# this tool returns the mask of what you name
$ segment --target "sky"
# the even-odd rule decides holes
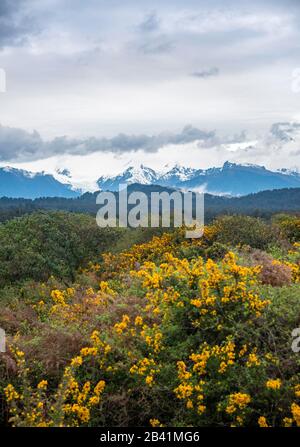
[[[271,128],[275,123],[292,123],[298,132],[297,124],[300,120],[300,0],[294,0],[208,0],[151,0],[0,0],[0,69],[6,73],[6,92],[0,93],[0,164],[50,172],[68,167],[75,182],[89,184],[102,174],[114,174],[132,164],[144,163],[158,170],[176,163],[201,168],[220,165],[228,159],[240,162],[263,163],[271,168],[300,167],[296,144],[278,146]]]

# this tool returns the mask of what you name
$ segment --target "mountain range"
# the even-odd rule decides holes
[[[63,183],[54,178],[54,176],[43,172],[39,173],[34,173],[24,170],[7,167],[2,167],[0,170],[0,197],[20,198],[25,198],[32,199],[40,197],[63,197],[70,198],[77,197],[80,193],[72,189],[72,187],[68,184]]]
[[[116,176],[111,177],[107,176],[99,178],[97,183],[100,190],[109,190],[114,191],[118,190],[119,184],[124,183],[130,184],[135,183],[146,185],[159,185],[172,188],[181,189],[196,190],[206,192],[217,195],[241,196],[265,190],[300,187],[300,174],[286,169],[278,171],[271,171],[261,166],[247,164],[245,165],[226,162],[222,167],[216,167],[205,170],[201,169],[188,168],[176,165],[169,171],[161,174],[148,167],[142,165],[138,168],[132,167],[127,168],[124,172]]]
[[[158,185],[168,188],[206,192],[214,195],[233,196],[241,196],[266,190],[289,188],[300,188],[300,173],[284,169],[277,171],[272,171],[261,166],[246,164],[238,164],[226,162],[222,167],[216,167],[204,170],[176,165],[166,172],[161,173],[142,165],[138,167],[130,167],[117,176],[110,176],[100,177],[97,182],[99,190],[117,191],[120,184],[125,183],[129,185],[135,183],[142,185]],[[72,180],[67,170],[61,170],[56,179],[53,175],[42,172],[36,173],[9,167],[2,167],[0,171],[0,197],[21,198],[35,199],[41,197],[57,197],[74,198],[80,196],[82,191],[72,186]]]

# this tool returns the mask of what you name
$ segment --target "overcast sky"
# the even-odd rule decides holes
[[[83,169],[85,177],[99,163],[99,175],[105,170],[115,170],[131,162],[147,161],[155,167],[162,162],[171,164],[173,160],[200,167],[219,163],[224,157],[207,149],[222,141],[239,141],[241,133],[245,129],[250,140],[267,132],[273,123],[300,121],[300,94],[293,89],[293,74],[300,65],[300,0],[262,0],[258,1],[228,0],[84,0],[0,0],[0,67],[5,70],[7,78],[7,92],[0,94],[0,161],[2,165],[19,163],[30,168],[53,168],[64,162],[76,170]],[[195,147],[199,134],[206,143]],[[185,159],[175,158],[181,150]],[[160,149],[169,145],[167,152]],[[257,153],[257,162],[262,161]]]

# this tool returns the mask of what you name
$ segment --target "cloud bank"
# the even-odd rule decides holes
[[[108,152],[118,154],[136,152],[141,150],[145,152],[157,152],[161,147],[169,145],[180,145],[197,141],[202,141],[204,142],[213,141],[215,137],[215,131],[206,132],[190,125],[185,126],[179,134],[167,132],[151,136],[143,134],[139,135],[132,135],[120,134],[112,138],[97,138],[93,137],[82,139],[77,139],[69,138],[65,136],[57,137],[50,141],[44,141],[36,130],[31,133],[21,129],[2,126],[0,124],[0,162],[21,162],[42,159],[57,155],[87,155],[96,152]]]
[[[293,70],[299,67],[300,15],[300,0],[227,0],[194,0],[167,0],[163,1],[130,0],[126,1],[88,0],[0,0],[0,67],[7,71],[7,93],[0,96],[0,122],[14,128],[36,129],[45,138],[50,139],[65,134],[75,138],[93,134],[98,139],[105,135],[158,135],[169,129],[174,133],[186,123],[210,129],[240,131],[245,128],[257,131],[275,122],[292,120],[299,112],[299,96],[291,88]],[[146,138],[145,146],[153,144]],[[102,142],[103,146],[111,144]]]

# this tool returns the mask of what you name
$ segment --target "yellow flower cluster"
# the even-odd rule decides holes
[[[153,261],[160,257],[165,253],[169,252],[173,252],[177,249],[175,242],[176,233],[174,234],[166,233],[159,237],[155,235],[149,242],[134,245],[127,251],[114,256],[112,253],[103,254],[103,269],[108,277],[114,277],[121,274],[129,269],[135,269],[141,264],[147,261]]]
[[[89,316],[94,316],[99,307],[107,307],[110,302],[112,302],[116,294],[109,285],[108,282],[101,281],[99,285],[99,290],[94,290],[91,286],[84,291],[83,289],[68,288],[64,290],[55,289],[51,291],[50,296],[53,304],[49,305],[43,300],[32,306],[36,311],[40,318],[44,319],[47,315],[47,319],[60,320],[64,322],[75,322],[82,326],[87,321]]]
[[[51,292],[51,297],[54,303],[54,305],[50,311],[54,312],[61,307],[66,307],[67,305],[66,300],[73,297],[75,292],[74,288],[67,288],[67,289],[63,291],[56,289]]]
[[[232,339],[228,338],[224,344],[211,346],[204,342],[200,353],[192,353],[188,358],[192,362],[192,366],[188,368],[184,361],[178,361],[177,364],[179,384],[174,390],[175,394],[177,398],[185,401],[187,408],[197,412],[198,414],[202,414],[206,408],[203,404],[205,396],[205,389],[209,380],[213,377],[217,384],[221,382],[218,376],[227,373],[229,367],[234,366],[238,361],[240,365],[246,364],[247,367],[259,366],[261,363],[257,356],[255,347],[248,355],[248,346],[244,345],[236,353],[236,346]],[[237,412],[237,410],[243,410],[251,400],[249,394],[235,393],[229,396],[227,405],[225,410],[227,414],[232,414]],[[242,425],[243,419],[241,415],[236,415],[236,425]],[[222,409],[219,404],[219,411]]]
[[[247,394],[238,392],[229,395],[228,404],[226,408],[226,413],[231,414],[237,411],[238,410],[243,410],[251,401],[251,397]]]
[[[22,394],[18,392],[12,384],[8,384],[4,390],[7,401],[10,405],[11,417],[10,422],[15,426],[39,426],[43,427],[54,426],[78,426],[89,422],[92,407],[98,405],[105,388],[105,380],[100,380],[94,387],[89,380],[81,384],[76,378],[76,372],[83,364],[84,358],[91,355],[95,356],[101,351],[100,367],[104,363],[103,356],[107,355],[110,351],[110,346],[100,340],[98,331],[94,331],[91,337],[92,346],[81,349],[80,355],[76,356],[70,361],[70,365],[65,368],[63,376],[55,394],[48,398],[46,392],[48,385],[48,380],[42,380],[37,384],[35,389],[31,387],[28,381],[28,369],[25,364],[24,353],[18,349],[11,347],[11,351],[15,354],[19,368],[19,376],[23,381],[26,393]]]
[[[291,411],[294,419],[296,423],[297,427],[300,427],[300,406],[295,403],[294,402],[291,406]]]
[[[197,372],[200,375],[204,375],[206,372],[206,367],[208,362],[210,358],[214,357],[218,359],[219,365],[218,372],[222,374],[226,371],[228,367],[234,364],[235,358],[235,344],[230,340],[228,340],[227,343],[222,346],[216,345],[211,347],[205,343],[201,352],[197,354],[194,353],[190,355],[190,359],[194,362],[193,371]]]
[[[19,399],[19,393],[17,392],[12,384],[8,384],[4,389],[5,394],[7,401],[8,402],[10,402]]]
[[[260,359],[258,357],[257,352],[257,348],[254,348],[250,354],[249,352],[248,358],[246,364],[247,367],[255,366],[259,366],[261,363]]]
[[[157,324],[154,324],[151,329],[147,324],[143,325],[142,330],[140,334],[141,336],[145,341],[148,346],[153,349],[154,353],[158,353],[162,348],[162,340],[163,336]]]
[[[149,422],[152,427],[163,427],[163,423],[162,425],[161,422],[157,419],[153,418],[152,420],[151,418]]]
[[[130,321],[130,319],[128,315],[123,315],[122,318],[121,322],[115,324],[114,327],[115,332],[120,335],[126,330]]]
[[[236,256],[232,253],[228,253],[220,265],[209,259],[205,264],[201,258],[192,261],[176,258],[172,253],[165,253],[166,261],[158,266],[153,262],[148,261],[143,264],[138,271],[131,271],[131,276],[142,279],[142,287],[147,290],[146,297],[150,305],[146,310],[152,309],[155,314],[165,314],[170,306],[183,307],[190,306],[198,310],[198,317],[192,321],[195,327],[201,326],[203,319],[209,316],[215,318],[219,321],[219,330],[221,329],[224,312],[224,306],[234,304],[242,306],[247,313],[252,313],[256,316],[260,316],[265,307],[269,304],[269,300],[262,300],[254,289],[256,284],[256,279],[261,267],[244,267],[237,264]],[[181,295],[174,286],[175,282],[178,286],[188,288],[189,292]],[[188,300],[189,293],[194,295]]]
[[[91,408],[99,404],[101,396],[105,387],[105,383],[103,380],[99,381],[93,389],[92,389],[90,381],[85,382],[81,388],[74,376],[71,369],[67,368],[65,372],[64,379],[66,383],[62,396],[65,401],[71,400],[74,403],[67,403],[63,405],[64,418],[69,416],[76,417],[80,423],[86,423],[89,421],[90,417]],[[75,425],[77,425],[76,420],[75,421]]]
[[[114,296],[116,295],[114,291],[110,288],[108,282],[106,281],[101,281],[100,284],[100,291],[104,294],[112,296]]]
[[[281,388],[282,383],[280,379],[270,379],[266,382],[266,386],[268,389],[277,390]]]
[[[37,388],[43,390],[47,388],[48,384],[47,380],[42,380],[42,381],[38,383]]]
[[[259,417],[258,421],[258,425],[261,427],[265,428],[269,427],[269,426],[265,417],[264,416],[260,416],[262,417]]]
[[[300,398],[300,384],[297,384],[294,388],[295,396],[298,398]]]
[[[154,359],[146,357],[139,361],[130,367],[130,374],[142,376],[145,378],[145,382],[148,386],[152,387],[154,383],[154,376],[160,372],[160,368],[159,367],[154,360]]]

